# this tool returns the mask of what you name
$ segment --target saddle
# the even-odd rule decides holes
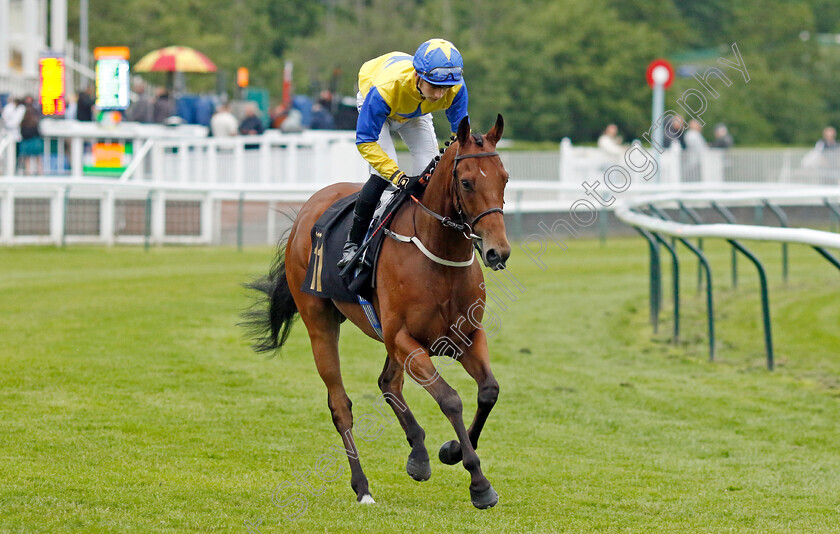
[[[376,267],[385,233],[392,219],[392,214],[400,205],[401,191],[389,185],[381,197],[364,240],[373,239],[368,245],[352,275],[342,279],[339,273],[341,269],[337,266],[353,220],[353,208],[358,197],[358,193],[339,199],[324,212],[314,225],[311,231],[312,246],[310,259],[302,291],[319,297],[348,302],[360,303],[359,297],[367,301],[371,301],[376,285]]]

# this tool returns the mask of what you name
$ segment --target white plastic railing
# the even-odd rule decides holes
[[[624,202],[615,211],[616,216],[626,224],[670,236],[685,238],[716,237],[726,239],[739,239],[795,243],[825,247],[840,248],[840,234],[804,228],[783,228],[734,224],[683,224],[664,220],[634,211],[634,208],[651,204],[661,205],[666,203],[680,201],[687,203],[705,202],[734,203],[756,202],[764,200],[797,201],[840,197],[840,187],[810,188],[805,190],[736,192],[732,193],[692,193],[668,194],[638,198],[631,202]]]

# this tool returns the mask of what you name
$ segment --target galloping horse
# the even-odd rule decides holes
[[[460,122],[456,141],[445,151],[433,172],[421,201],[406,203],[395,214],[390,229],[395,233],[418,238],[421,244],[385,239],[377,268],[377,286],[372,302],[380,319],[387,356],[378,384],[405,432],[410,448],[406,470],[415,480],[426,481],[431,475],[429,456],[424,443],[425,433],[407,407],[402,393],[405,371],[428,391],[453,426],[457,440],[445,443],[439,451],[440,460],[451,465],[461,461],[471,477],[470,491],[472,503],[479,509],[495,506],[498,496],[481,470],[475,448],[486,420],[497,399],[500,388],[490,369],[486,334],[481,326],[485,299],[482,269],[474,260],[474,240],[478,241],[483,263],[494,270],[503,268],[511,250],[505,232],[502,207],[508,175],[495,149],[503,131],[502,115],[487,135],[471,134],[468,118]],[[351,485],[360,503],[373,503],[367,479],[361,467],[353,440],[351,403],[341,377],[338,348],[340,324],[347,318],[373,339],[379,339],[360,305],[317,297],[300,290],[306,275],[312,245],[310,230],[323,212],[339,199],[358,191],[360,184],[338,183],[320,190],[305,203],[293,223],[284,251],[282,247],[270,275],[249,286],[264,293],[269,306],[250,315],[262,330],[255,349],[262,351],[278,350],[286,340],[295,315],[299,313],[307,329],[317,369],[328,390],[328,403],[335,426],[343,441],[351,469]],[[430,358],[442,339],[478,385],[478,409],[468,430],[462,418],[462,402],[456,391],[441,378]]]

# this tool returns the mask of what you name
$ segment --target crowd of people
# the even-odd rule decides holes
[[[714,126],[714,138],[711,142],[707,141],[703,134],[703,125],[698,121],[693,119],[687,122],[681,115],[669,115],[663,125],[662,143],[665,149],[677,144],[683,151],[682,158],[684,178],[688,181],[701,181],[703,159],[709,148],[722,149],[728,149],[734,146],[734,140],[725,123],[719,123]],[[609,124],[598,138],[597,145],[604,155],[605,161],[611,164],[621,161],[628,147],[624,146],[616,124]]]
[[[278,129],[284,132],[299,132],[305,129],[334,129],[336,125],[332,109],[332,94],[324,90],[309,110],[305,127],[302,111],[296,106],[280,103],[264,115],[253,101],[238,107],[238,118],[230,102],[223,101],[216,105],[208,124],[210,136],[229,137],[240,135],[262,135],[267,128]],[[8,99],[0,115],[0,137],[9,136],[15,144],[20,171],[26,174],[42,174],[44,141],[40,129],[41,114],[37,101],[31,96]],[[679,115],[672,115],[664,123],[663,146],[667,148],[676,143],[684,150],[684,167],[687,175],[699,174],[703,155],[709,148],[726,149],[734,147],[734,140],[725,123],[714,124],[712,140],[707,140],[703,133],[703,127],[696,119],[687,121]],[[184,121],[176,117],[175,102],[166,88],[156,88],[154,99],[148,95],[146,85],[140,80],[134,84],[131,104],[124,114],[127,121],[151,124],[178,124]],[[834,127],[826,126],[821,137],[802,163],[806,167],[840,166],[840,152]],[[69,99],[64,117],[68,120],[95,121],[95,104],[94,87],[90,85],[77,95]],[[611,122],[597,138],[597,145],[609,162],[620,161],[627,149],[617,125]]]
[[[205,115],[210,119],[206,122],[211,136],[226,137],[241,135],[262,135],[268,127],[286,132],[299,132],[305,129],[335,129],[335,122],[331,110],[332,94],[324,90],[304,121],[302,112],[297,107],[281,104],[277,106],[266,116],[253,101],[238,104],[239,118],[234,112],[234,106],[224,100],[217,104],[213,103]],[[44,141],[40,126],[42,117],[39,102],[32,96],[28,95],[24,97],[10,97],[0,113],[0,139],[9,136],[15,145],[15,152],[18,165],[17,171],[27,175],[43,174]],[[153,99],[148,93],[145,83],[138,81],[134,84],[131,104],[124,114],[125,121],[149,124],[176,125],[185,121],[176,115],[176,103],[166,88],[156,88]],[[90,85],[76,95],[68,98],[63,119],[85,122],[97,121],[97,110],[95,104],[95,87]]]

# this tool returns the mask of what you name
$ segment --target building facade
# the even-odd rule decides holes
[[[0,98],[28,94],[36,95],[38,91],[38,61],[41,53],[50,52],[65,52],[67,48],[67,0],[0,0]]]

